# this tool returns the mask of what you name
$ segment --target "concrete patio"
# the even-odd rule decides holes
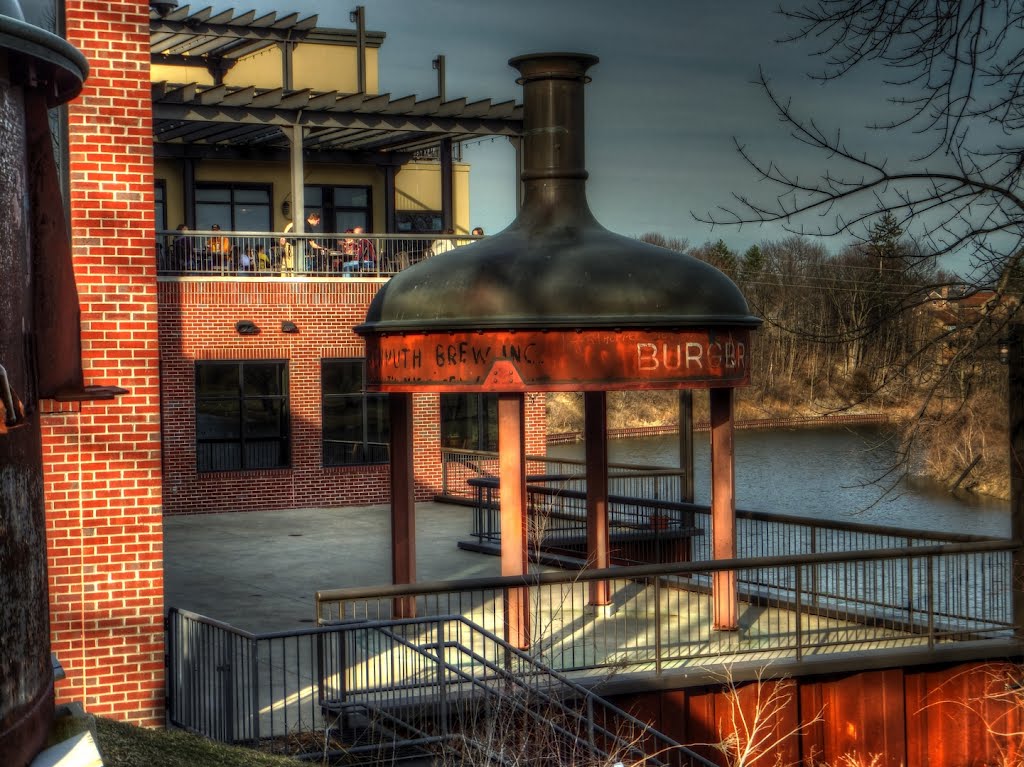
[[[318,589],[380,585],[391,583],[389,508],[385,505],[171,516],[164,518],[165,606],[193,611],[253,632],[275,631],[312,625],[315,621],[314,594]],[[417,572],[421,581],[493,576],[501,574],[499,558],[460,550],[456,542],[469,538],[472,510],[466,507],[429,502],[417,504]]]

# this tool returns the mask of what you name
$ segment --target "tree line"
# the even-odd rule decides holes
[[[1005,494],[1005,416],[1005,374],[998,363],[997,342],[1019,305],[1017,286],[997,291],[965,283],[941,268],[937,258],[904,234],[895,216],[886,212],[869,227],[866,235],[831,254],[817,238],[797,234],[753,245],[741,253],[719,240],[697,246],[656,234],[643,235],[642,240],[685,253],[708,262],[729,276],[742,290],[753,312],[765,321],[753,340],[752,386],[740,393],[740,401],[749,416],[818,415],[860,409],[889,413],[900,425],[901,462],[885,480],[890,483],[906,473],[928,475],[953,485],[970,465],[971,473],[962,483],[995,494]]]

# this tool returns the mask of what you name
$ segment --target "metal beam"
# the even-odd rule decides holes
[[[256,97],[256,106],[244,107],[212,106],[184,103],[154,103],[154,120],[236,123],[285,126],[300,124],[312,127],[357,128],[368,130],[413,131],[436,134],[490,135],[517,136],[522,132],[521,123],[483,118],[442,117],[438,116],[420,117],[410,115],[364,114],[354,112],[316,111],[267,108],[281,100],[281,89]]]
[[[154,146],[154,154],[156,158],[177,159],[185,158],[223,160],[260,160],[278,162],[289,162],[291,149],[283,147],[270,147],[255,145],[220,145],[208,144],[164,143],[156,142]],[[391,153],[383,155],[373,152],[356,152],[344,150],[328,150],[304,149],[305,164],[329,163],[340,164],[400,167],[412,159],[412,155],[405,153]]]
[[[678,412],[679,454],[680,468],[682,472],[680,502],[693,503],[695,499],[693,415],[693,389],[681,389],[679,393]]]
[[[528,531],[526,501],[524,406],[524,395],[520,393],[499,393],[498,398],[499,459],[501,545],[501,574],[522,576],[528,572]],[[505,639],[514,646],[523,649],[529,647],[529,589],[524,586],[506,588],[504,594]]]
[[[709,393],[710,400],[712,491],[712,556],[714,560],[736,558],[735,494],[734,489],[733,390],[729,388],[712,388]],[[736,571],[717,571],[712,574],[712,629],[732,632],[738,629],[738,609],[736,595]]]
[[[587,568],[604,569],[611,566],[609,541],[607,395],[604,391],[584,392],[586,491],[586,528]],[[589,586],[589,604],[593,606],[604,606],[610,603],[610,590],[608,581],[590,581]]]
[[[443,230],[447,231],[454,228],[454,197],[453,190],[454,184],[452,154],[452,139],[443,137],[439,145],[442,221]]]
[[[392,583],[397,584],[410,584],[416,582],[416,570],[414,473],[414,435],[412,393],[389,396],[390,436],[391,531]],[[409,618],[415,616],[415,598],[396,597],[393,603],[393,612],[395,618]]]

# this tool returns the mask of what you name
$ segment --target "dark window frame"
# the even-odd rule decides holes
[[[250,359],[246,360],[197,360],[194,364],[194,387],[196,430],[195,436],[197,473],[205,474],[227,472],[290,469],[291,465],[291,446],[289,372],[288,360],[278,359]],[[203,410],[202,405],[210,403],[238,404],[237,437],[201,437],[199,420]],[[278,436],[254,436],[250,433],[254,426],[246,418],[248,403],[268,402],[280,404]],[[263,366],[278,366],[279,394],[247,394],[245,387],[245,366]],[[237,372],[235,393],[230,394],[203,394],[200,389],[202,367],[215,367],[226,368],[235,367]],[[275,465],[250,465],[248,446],[256,442],[277,443],[279,460]],[[237,465],[211,465],[204,456],[208,453],[213,456],[213,450],[203,446],[237,444]]]
[[[155,179],[154,184],[154,209],[155,219],[162,219],[163,223],[162,228],[158,223],[155,227],[156,231],[166,230],[170,228],[167,218],[167,196],[166,181],[163,179]]]
[[[439,425],[441,445],[449,448],[493,452],[498,450],[497,394],[473,393],[441,394],[440,402]],[[457,409],[463,409],[466,414],[454,422],[445,416]],[[468,428],[457,429],[459,423]]]
[[[235,201],[235,191],[262,191],[267,193],[267,220],[265,228],[254,231],[274,231],[274,209],[273,184],[253,182],[207,181],[196,181],[193,186],[193,220],[197,222],[196,228],[202,228],[198,223],[200,205],[209,203],[205,203],[199,199],[199,192],[205,190],[223,189],[230,193],[230,200],[225,204],[229,209],[230,222],[219,221],[215,222],[225,231],[242,231],[236,224],[236,205],[244,204]]]
[[[396,232],[403,234],[442,234],[444,230],[442,210],[399,210],[395,212],[396,220]]]
[[[336,212],[353,212],[365,214],[365,223],[364,228],[366,232],[372,232],[374,219],[373,214],[373,185],[359,184],[305,184],[306,192],[313,189],[319,190],[320,200],[319,204],[311,204],[307,201],[305,205],[305,216],[308,217],[309,213],[315,210],[319,211],[321,215],[321,230],[327,232],[335,229]],[[335,189],[352,189],[363,190],[366,195],[367,204],[363,206],[356,206],[337,204],[335,197]],[[305,198],[312,196],[304,193]]]
[[[321,445],[322,467],[329,468],[344,466],[361,466],[384,465],[390,463],[390,440],[370,440],[370,407],[382,408],[383,429],[390,434],[387,395],[366,392],[366,372],[365,357],[333,357],[321,359]],[[329,408],[336,403],[359,399],[361,441],[340,439],[338,435],[328,431]],[[328,376],[324,374],[329,365],[350,365],[359,363],[360,377],[360,390],[328,392],[326,386]],[[347,446],[342,449],[336,447],[342,445]],[[351,460],[345,460],[346,454]]]

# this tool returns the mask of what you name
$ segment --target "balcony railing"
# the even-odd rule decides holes
[[[268,232],[230,232],[210,231],[157,231],[156,251],[158,274],[165,276],[276,277],[387,278],[425,259],[481,238],[473,235],[310,233],[299,235]]]

